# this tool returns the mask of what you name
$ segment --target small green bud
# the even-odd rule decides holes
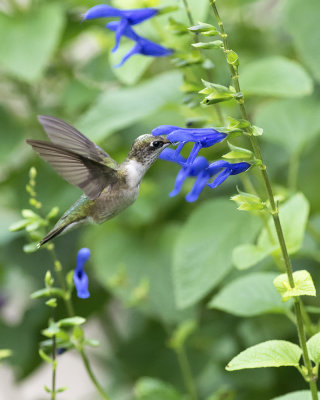
[[[54,283],[54,278],[53,278],[50,270],[47,270],[46,274],[45,275],[45,284],[47,288],[53,287],[52,286]]]
[[[39,249],[39,245],[38,242],[34,242],[27,244],[23,246],[23,251],[26,253],[31,253],[37,251]]]
[[[237,67],[239,64],[239,57],[237,53],[232,50],[231,50],[227,52],[227,62],[232,65]]]
[[[192,46],[196,48],[205,49],[219,49],[223,48],[223,42],[220,40],[215,40],[217,41],[207,42],[201,42],[193,43]]]
[[[22,230],[28,225],[29,221],[28,219],[25,219],[18,221],[14,223],[9,226],[9,231],[14,232]]]
[[[231,143],[228,143],[228,145],[231,151],[222,156],[223,158],[230,159],[243,159],[250,160],[254,158],[253,152],[247,149],[246,149],[232,145]]]
[[[48,300],[44,303],[48,306],[53,308],[57,307],[57,300],[56,298],[52,298]]]
[[[51,219],[56,217],[57,216],[59,211],[59,207],[55,206],[56,207],[53,207],[47,215],[47,219]]]
[[[29,178],[30,180],[34,180],[35,179],[37,175],[37,171],[35,167],[31,167],[29,171]]]
[[[198,25],[193,26],[187,29],[191,32],[194,33],[201,33],[206,36],[215,36],[219,35],[219,33],[216,27],[210,24],[199,22]]]

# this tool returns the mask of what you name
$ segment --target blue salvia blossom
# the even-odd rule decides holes
[[[123,35],[136,42],[136,44],[125,54],[120,63],[114,67],[119,67],[123,65],[129,58],[135,54],[142,54],[140,55],[159,57],[170,55],[173,51],[138,35],[134,31],[129,25],[123,30]],[[109,22],[106,26],[111,30],[116,32],[118,28],[119,22]]]
[[[231,163],[222,160],[216,161],[210,164],[204,157],[196,157],[192,165],[188,165],[185,158],[180,155],[176,156],[176,151],[172,149],[164,149],[158,158],[165,160],[178,163],[182,167],[176,178],[174,190],[170,194],[170,196],[176,196],[180,191],[185,180],[189,177],[196,177],[192,190],[187,194],[186,199],[189,202],[193,202],[197,200],[201,192],[206,185],[211,188],[215,188],[221,184],[231,175],[236,175],[247,170],[251,165],[245,162]],[[215,175],[215,179],[210,184],[209,182]]]
[[[215,144],[224,140],[227,136],[226,134],[218,131],[212,128],[182,128],[175,126],[167,125],[163,125],[154,129],[151,133],[155,136],[162,135],[167,135],[167,138],[173,143],[180,142],[176,150],[176,156],[178,156],[184,146],[188,142],[194,142],[194,145],[192,149],[186,162],[187,165],[192,165],[196,158],[201,148],[209,147]]]
[[[115,45],[112,52],[115,52],[118,48],[123,35],[136,42],[136,45],[128,52],[117,66],[121,66],[128,59],[135,54],[140,54],[148,56],[160,57],[170,55],[173,51],[148,40],[137,34],[131,27],[155,16],[160,11],[154,8],[135,9],[123,10],[102,4],[95,6],[88,10],[84,17],[86,20],[98,18],[113,17],[119,17],[120,21],[116,22],[116,21],[106,24],[107,28],[115,32]]]
[[[90,294],[88,290],[88,277],[84,270],[84,266],[86,262],[90,257],[90,250],[87,248],[83,248],[78,251],[77,256],[76,263],[76,267],[74,271],[73,278],[74,283],[77,291],[77,296],[80,298],[86,298],[90,297]]]

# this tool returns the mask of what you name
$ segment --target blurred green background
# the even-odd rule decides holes
[[[225,372],[225,365],[244,348],[269,339],[297,340],[295,326],[284,316],[286,308],[277,297],[269,308],[260,313],[235,311],[232,306],[208,308],[207,302],[232,280],[257,272],[279,273],[271,257],[266,257],[251,270],[241,271],[234,267],[232,252],[237,245],[253,242],[261,227],[257,218],[236,210],[236,205],[228,199],[242,183],[236,176],[214,191],[207,188],[195,204],[186,203],[183,196],[192,188],[192,182],[186,183],[182,193],[173,199],[168,196],[174,184],[177,166],[159,160],[144,178],[139,197],[134,205],[113,220],[101,226],[84,227],[55,240],[58,255],[67,271],[74,268],[76,253],[83,245],[91,249],[92,257],[88,267],[91,297],[87,301],[74,298],[77,314],[88,318],[102,342],[99,350],[93,351],[104,385],[108,387],[113,399],[176,400],[188,398],[177,356],[169,344],[171,335],[184,320],[194,320],[197,325],[186,342],[186,350],[200,399],[252,399],[267,400],[290,391],[307,388],[295,369],[286,368]],[[173,60],[134,56],[121,69],[112,68],[132,44],[123,38],[119,54],[111,55],[114,35],[105,29],[103,20],[81,22],[81,14],[97,3],[90,0],[0,0],[0,210],[0,348],[11,348],[14,354],[2,364],[0,371],[4,377],[9,369],[16,380],[7,385],[13,398],[18,398],[14,387],[20,387],[41,369],[38,344],[50,313],[40,300],[30,300],[30,293],[43,286],[44,273],[52,264],[45,249],[27,255],[22,249],[27,240],[25,233],[9,233],[8,226],[21,218],[20,210],[29,207],[25,187],[31,165],[37,168],[37,194],[45,212],[58,205],[61,214],[80,196],[80,191],[64,181],[26,145],[25,138],[47,139],[37,120],[37,114],[53,115],[71,123],[120,162],[124,159],[134,138],[162,124],[184,126],[189,121],[205,121],[213,126],[222,126],[213,108],[196,106],[202,98],[181,88],[184,79],[201,86],[200,78],[209,79],[201,64],[177,68]],[[320,149],[320,48],[320,0],[301,1],[297,0],[225,0],[217,2],[229,36],[230,47],[240,55],[240,81],[247,100],[250,116],[255,124],[265,129],[261,140],[265,160],[279,198],[285,198],[301,190],[309,201],[311,219],[302,245],[292,260],[295,268],[308,268],[319,287],[320,193],[319,189]],[[169,19],[188,24],[182,0],[116,0],[109,4],[124,8],[177,5],[179,10],[144,23],[136,29],[150,39],[176,50],[178,54],[190,54],[191,34],[178,35]],[[210,50],[204,54],[213,82],[230,85],[228,70],[222,54]],[[216,24],[206,0],[188,0],[194,20]],[[220,144],[217,149],[205,149],[201,153],[214,161],[227,151],[227,144]],[[230,102],[221,106],[223,114],[240,118],[237,106]],[[166,383],[153,382],[156,388],[150,395],[143,393],[144,385],[151,384],[142,377],[151,377]],[[67,399],[73,389],[66,371],[63,378],[69,389],[60,399]],[[72,398],[98,399],[88,382],[88,394]],[[254,284],[247,296],[249,306],[259,289]],[[25,399],[46,398],[40,389]],[[69,377],[83,368],[79,359]],[[246,140],[235,139],[235,144],[244,145]],[[62,305],[58,312],[63,316],[65,312]],[[252,179],[260,186],[254,172]],[[320,306],[316,299],[309,304]],[[45,383],[39,379],[38,389]]]

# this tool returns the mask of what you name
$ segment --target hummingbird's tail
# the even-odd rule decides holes
[[[39,248],[46,243],[57,236],[61,234],[74,228],[75,227],[84,223],[87,221],[87,218],[78,218],[80,219],[70,221],[70,220],[66,221],[63,216],[57,223],[51,231],[38,243],[37,247]]]

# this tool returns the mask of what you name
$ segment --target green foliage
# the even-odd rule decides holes
[[[273,398],[272,400],[310,400],[311,398],[310,391],[305,390],[301,390],[301,391],[292,392],[285,395]],[[319,394],[320,396],[320,391]]]
[[[318,27],[318,20],[317,15],[319,15],[320,9],[320,3],[316,0],[310,0],[304,4],[297,0],[293,0],[287,3],[284,15],[285,26],[292,36],[294,42],[295,48],[304,62],[311,70],[318,83],[320,80],[320,74],[319,69],[320,55],[318,49],[318,45],[320,38],[320,33]]]
[[[217,295],[213,297],[209,304],[209,308],[216,308],[234,315],[245,317],[259,315],[266,313],[285,313],[288,311],[288,307],[282,302],[273,285],[273,281],[275,277],[274,273],[259,272],[261,273],[253,273],[237,279],[226,285]]]
[[[265,132],[264,139],[280,145],[290,153],[294,153],[302,151],[308,143],[312,143],[320,132],[320,117],[318,111],[320,104],[313,98],[302,99],[279,100],[272,102],[260,108],[255,118],[255,122],[260,126],[263,126]]]
[[[301,247],[305,231],[309,210],[308,200],[300,193],[294,196],[285,203],[284,205],[280,206],[280,217],[288,249],[289,254],[295,254]],[[280,248],[277,239],[277,235],[273,224],[272,217],[270,217],[266,227],[262,230],[258,237],[256,245],[248,244],[241,245],[236,247],[233,252],[233,262],[238,269],[245,269],[253,266],[270,254],[276,256],[280,254]]]
[[[86,133],[91,140],[98,141],[117,130],[125,128],[131,125],[147,116],[155,113],[163,106],[167,103],[177,101],[179,97],[178,89],[180,84],[179,73],[172,71],[157,76],[132,88],[121,89],[121,88],[103,93],[81,118],[77,126],[81,130]],[[138,103],[135,99],[139,99]]]
[[[244,66],[241,75],[241,84],[245,93],[249,95],[253,95],[279,97],[301,97],[312,93],[313,87],[312,81],[306,72],[298,63],[282,57],[269,57],[264,59],[260,59]]]
[[[314,335],[308,340],[307,345],[311,359],[317,364],[319,364],[320,362],[320,333],[318,333]]]
[[[204,296],[222,280],[228,273],[232,267],[231,260],[231,252],[234,247],[244,241],[249,237],[254,238],[259,226],[258,221],[245,214],[240,213],[235,209],[234,205],[227,200],[214,200],[202,204],[191,214],[187,222],[179,234],[174,250],[173,266],[174,270],[174,282],[177,305],[181,308],[187,307],[193,304]],[[227,214],[230,216],[227,220],[223,216]]]
[[[47,4],[37,8],[31,9],[26,12],[12,16],[8,16],[4,14],[0,14],[0,33],[1,37],[6,37],[6,41],[2,41],[0,45],[0,66],[7,72],[18,78],[30,83],[35,81],[40,78],[52,55],[58,44],[64,25],[64,17],[62,8],[55,4]]]
[[[230,361],[226,368],[227,370],[231,371],[249,368],[258,368],[273,367],[290,366],[299,367],[299,362],[302,352],[299,346],[290,342],[282,340],[271,340],[266,342],[255,345],[245,350],[235,357]]]
[[[183,400],[184,398],[175,388],[168,384],[159,380],[152,378],[144,377],[137,382],[135,386],[135,399],[138,400]]]
[[[274,285],[277,290],[282,297],[283,301],[286,301],[293,297],[306,295],[311,296],[316,296],[316,292],[312,278],[309,272],[305,270],[302,270],[293,272],[294,288],[290,287],[289,280],[287,274],[282,274],[274,279]]]
[[[319,0],[288,0],[284,7],[268,8],[266,2],[229,0],[216,2],[233,50],[227,52],[227,66],[221,46],[220,28],[206,0],[187,0],[194,23],[192,28],[181,0],[171,10],[172,0],[115,0],[108,4],[123,7],[158,7],[164,12],[136,29],[148,38],[175,50],[174,57],[157,59],[134,55],[121,69],[112,67],[134,42],[122,37],[120,51],[113,55],[114,35],[106,30],[102,20],[81,22],[81,14],[94,4],[88,0],[6,2],[0,9],[0,32],[3,39],[0,45],[0,219],[1,346],[13,353],[8,359],[1,360],[2,368],[11,368],[18,379],[28,379],[43,360],[53,366],[52,345],[55,337],[57,347],[75,352],[99,343],[85,337],[84,318],[103,328],[107,342],[92,351],[92,357],[98,357],[102,375],[107,371],[112,400],[131,400],[133,386],[136,400],[186,400],[189,396],[177,359],[178,351],[184,347],[200,400],[271,400],[310,400],[310,391],[289,392],[307,387],[294,369],[243,371],[233,375],[223,370],[223,365],[246,347],[260,342],[259,348],[249,348],[230,363],[231,369],[300,364],[300,349],[285,340],[297,341],[295,327],[284,315],[293,320],[290,308],[292,301],[282,302],[272,283],[277,265],[282,267],[280,251],[270,214],[270,206],[258,177],[261,164],[253,157],[248,142],[263,133],[262,151],[277,199],[288,199],[280,208],[280,215],[295,270],[306,264],[313,277],[307,276],[308,291],[300,287],[303,280],[297,280],[296,293],[289,292],[287,279],[280,279],[285,296],[312,294],[319,285],[319,225],[313,217],[319,215],[319,90]],[[212,162],[223,156],[230,162],[246,160],[253,164],[244,180],[233,177],[217,190],[206,189],[198,202],[190,206],[181,198],[168,198],[178,167],[159,160],[144,177],[138,201],[119,217],[101,226],[85,227],[55,240],[56,253],[63,266],[66,290],[61,289],[57,273],[61,268],[60,262],[54,262],[55,273],[48,275],[43,289],[43,277],[53,264],[48,255],[52,245],[37,252],[37,242],[80,194],[34,155],[25,143],[26,138],[47,139],[36,119],[37,114],[53,115],[68,121],[96,141],[118,161],[124,159],[134,139],[161,124],[194,127],[214,127],[229,134],[227,142],[200,152]],[[80,246],[90,247],[92,255],[88,270],[91,298],[84,302],[74,296],[72,279],[76,253]],[[304,310],[313,314],[305,326],[308,337],[318,331],[319,308],[314,297],[303,296]],[[308,340],[309,353],[314,363],[319,363],[319,339],[317,333]],[[242,94],[235,91],[229,67],[238,69]],[[71,300],[80,319],[67,319],[65,301]],[[300,178],[287,190],[287,166]],[[237,103],[247,99],[248,120],[238,112]],[[258,271],[247,274],[240,270],[254,265]],[[30,165],[37,166],[37,178],[30,170]],[[69,398],[77,397],[68,384]],[[256,187],[258,195],[251,193],[250,183]],[[185,182],[184,190],[190,190],[192,182]],[[310,201],[312,228],[308,223]],[[44,397],[39,393],[34,389],[33,397]],[[229,199],[236,201],[241,213]],[[271,337],[283,340],[267,342]]]

